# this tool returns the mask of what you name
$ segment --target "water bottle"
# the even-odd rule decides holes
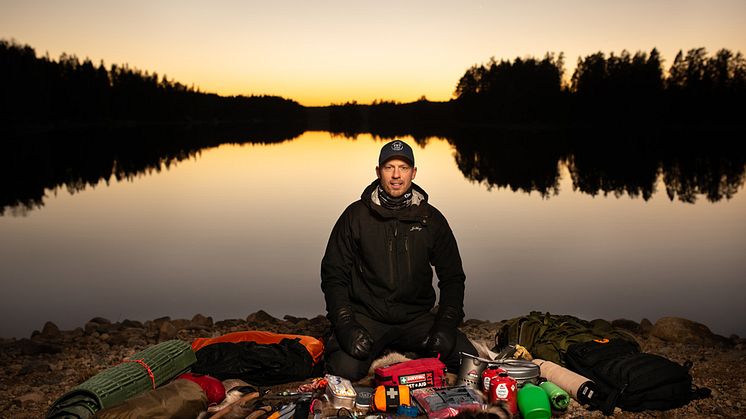
[[[570,397],[568,393],[559,387],[555,384],[549,381],[546,381],[540,384],[540,386],[547,394],[550,400],[550,403],[555,410],[564,410],[567,408],[570,401]]]
[[[545,391],[542,388],[531,383],[525,383],[522,388],[518,391],[518,406],[521,414],[524,419],[549,419],[551,416],[550,402],[549,397]]]

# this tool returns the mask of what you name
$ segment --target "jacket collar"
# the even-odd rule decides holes
[[[363,203],[373,212],[384,218],[393,218],[401,220],[420,220],[423,216],[427,216],[427,208],[428,195],[424,190],[414,183],[412,183],[413,201],[419,204],[414,204],[406,208],[398,210],[390,210],[374,202],[372,197],[379,183],[378,178],[369,185],[365,188],[361,196]]]

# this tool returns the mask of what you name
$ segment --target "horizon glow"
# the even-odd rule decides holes
[[[712,2],[674,1],[645,2],[638,0],[623,3],[574,1],[559,3],[546,0],[525,4],[515,1],[488,2],[474,0],[460,3],[415,1],[403,3],[388,1],[354,4],[337,0],[321,2],[280,1],[276,2],[230,1],[211,3],[192,1],[163,1],[152,3],[139,0],[125,3],[85,1],[53,2],[7,0],[0,5],[0,38],[32,46],[40,57],[47,53],[56,60],[62,52],[98,63],[125,65],[159,75],[206,92],[224,95],[278,95],[310,107],[352,101],[366,104],[379,99],[410,102],[423,96],[434,101],[449,101],[459,79],[469,67],[487,62],[492,56],[499,60],[531,56],[540,58],[549,52],[565,54],[565,78],[570,78],[578,59],[600,51],[617,54],[626,49],[632,53],[658,48],[667,70],[679,50],[705,47],[711,55],[722,48],[746,54],[746,1],[720,0]]]

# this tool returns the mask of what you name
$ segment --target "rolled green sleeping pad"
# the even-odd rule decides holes
[[[549,397],[550,403],[553,409],[558,410],[564,410],[569,406],[570,397],[568,393],[559,387],[555,384],[549,381],[546,381],[540,384],[540,386],[547,394]]]
[[[133,355],[121,363],[105,370],[79,385],[59,398],[50,408],[47,413],[47,418],[73,418],[86,419],[91,417],[99,410],[116,405],[139,394],[157,387],[170,381],[177,376],[188,371],[196,361],[196,357],[189,343],[179,340],[169,340],[150,347]]]

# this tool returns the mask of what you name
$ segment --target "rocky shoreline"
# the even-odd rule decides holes
[[[51,322],[47,322],[41,331],[35,331],[29,339],[0,339],[0,418],[39,418],[44,416],[49,406],[62,394],[103,370],[119,363],[130,355],[164,340],[179,339],[189,342],[198,337],[210,337],[241,330],[261,330],[321,337],[329,330],[329,323],[322,315],[311,319],[286,316],[282,319],[274,318],[262,310],[241,319],[231,319],[214,322],[212,318],[197,314],[191,319],[171,319],[167,317],[142,322],[129,320],[114,322],[101,318],[93,318],[82,327],[63,332]],[[615,412],[615,417],[628,418],[672,417],[701,418],[733,418],[746,416],[746,340],[734,335],[727,338],[713,334],[705,325],[681,318],[665,317],[653,323],[645,319],[640,322],[620,319],[612,322],[614,326],[623,328],[635,334],[644,351],[661,355],[680,363],[687,361],[693,362],[692,374],[695,385],[712,389],[712,397],[694,401],[682,408],[663,412],[651,411],[639,413]],[[461,328],[470,338],[490,346],[501,323],[472,319],[464,322]],[[562,418],[587,418],[604,417],[599,412],[587,410],[574,401]]]

